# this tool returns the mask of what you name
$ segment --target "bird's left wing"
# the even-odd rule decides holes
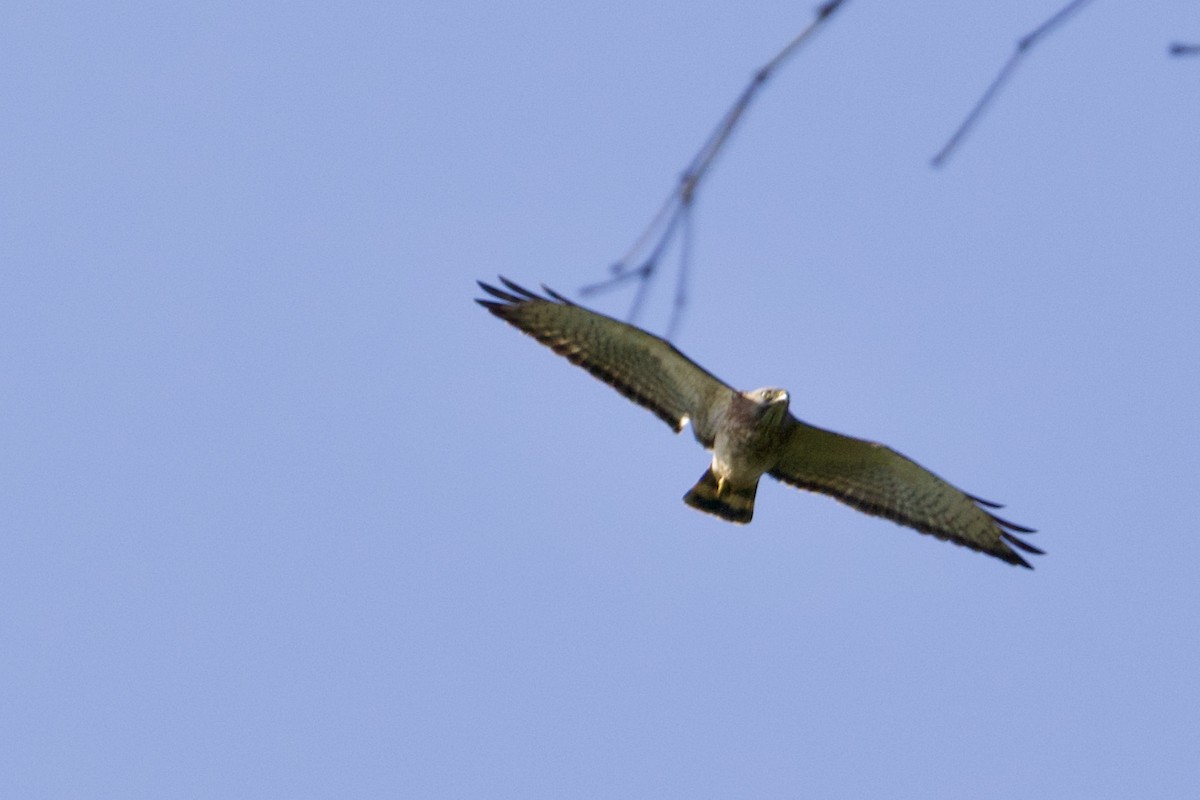
[[[800,488],[827,494],[865,513],[884,517],[927,534],[989,554],[1012,564],[1032,568],[1009,544],[1029,553],[1042,554],[1040,550],[1016,537],[1012,532],[1033,533],[1031,529],[1008,522],[988,512],[982,506],[995,508],[999,506],[964,493],[928,470],[886,446],[842,435],[806,424],[792,417],[785,429],[780,462],[769,473],[777,479]]]
[[[690,420],[697,438],[707,446],[711,446],[718,415],[727,405],[734,391],[688,358],[666,341],[641,329],[579,306],[544,286],[545,298],[500,277],[508,291],[480,282],[482,289],[496,299],[476,300],[493,314],[528,334],[612,386],[633,401],[649,409],[678,432],[685,421]]]

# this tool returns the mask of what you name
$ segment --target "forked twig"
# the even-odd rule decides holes
[[[1014,51],[963,121],[946,143],[932,159],[931,164],[935,167],[942,166],[961,141],[973,127],[984,110],[990,103],[1003,85],[1010,77],[1018,63],[1035,44],[1052,30],[1062,24],[1066,19],[1086,5],[1091,0],[1072,0],[1037,27],[1019,40]]]
[[[629,250],[610,267],[611,278],[582,287],[581,293],[587,295],[609,289],[633,278],[640,282],[629,316],[632,323],[640,310],[646,291],[662,257],[677,234],[681,235],[680,266],[671,318],[668,327],[668,339],[673,335],[686,300],[686,281],[691,249],[691,215],[693,203],[700,184],[759,90],[774,73],[846,0],[830,0],[818,8],[814,19],[772,59],[759,69],[687,166],[678,183]],[[652,241],[656,242],[637,266],[631,266]]]

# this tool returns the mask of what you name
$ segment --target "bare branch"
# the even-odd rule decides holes
[[[691,217],[693,202],[701,182],[759,90],[782,64],[812,36],[819,27],[847,0],[828,0],[817,9],[814,20],[757,72],[687,166],[678,183],[629,250],[610,267],[612,277],[583,287],[581,292],[585,295],[607,290],[634,278],[640,282],[630,313],[630,322],[634,320],[640,310],[648,285],[655,274],[662,256],[678,233],[682,236],[680,271],[668,331],[668,339],[673,333],[686,302],[686,278],[691,252]],[[652,241],[656,241],[646,257],[636,262]]]
[[[941,167],[961,141],[973,127],[984,110],[1011,75],[1021,58],[1041,39],[1088,3],[1091,0],[1072,0],[1037,27],[1019,40],[1014,51],[963,121],[939,152],[931,160],[932,167]]]
[[[1200,55],[1200,44],[1177,43],[1172,43],[1169,47],[1169,54],[1177,56],[1196,55]]]

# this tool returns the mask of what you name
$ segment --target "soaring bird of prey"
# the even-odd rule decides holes
[[[657,415],[677,433],[689,421],[697,440],[714,454],[709,468],[683,499],[692,507],[738,524],[751,521],[758,482],[764,473],[801,489],[823,493],[859,510],[1024,567],[1032,568],[1012,547],[1035,555],[1044,552],[1013,535],[1035,531],[999,518],[987,510],[1001,507],[958,489],[906,457],[881,444],[845,436],[804,423],[789,413],[789,392],[778,388],[737,391],[710,374],[665,340],[636,327],[579,306],[544,286],[543,297],[501,277],[505,290],[480,282],[479,286],[492,298],[477,300],[486,310],[530,335]]]

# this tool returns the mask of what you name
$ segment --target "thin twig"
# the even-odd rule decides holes
[[[1200,55],[1200,44],[1172,43],[1169,47],[1169,54],[1177,56],[1196,55]]]
[[[984,110],[1010,76],[1019,62],[1032,46],[1091,0],[1072,0],[1037,27],[1019,40],[1014,51],[963,121],[939,152],[931,160],[932,167],[942,166],[964,137],[973,127]]]
[[[831,0],[819,6],[813,21],[757,72],[687,166],[678,183],[629,250],[610,267],[612,277],[581,288],[581,293],[586,295],[610,289],[630,279],[637,279],[640,283],[629,316],[631,322],[637,317],[650,281],[654,276],[660,260],[678,232],[682,237],[680,270],[668,332],[668,339],[673,333],[686,302],[686,276],[691,256],[691,214],[694,200],[700,184],[759,90],[775,72],[846,0]],[[656,236],[658,240],[637,266],[632,266]]]
[[[672,340],[677,330],[677,326],[687,302],[686,272],[691,256],[693,237],[693,229],[692,218],[691,214],[685,214],[681,219],[682,225],[680,251],[680,266],[676,284],[676,290],[673,303],[673,310],[667,330],[667,339]]]

